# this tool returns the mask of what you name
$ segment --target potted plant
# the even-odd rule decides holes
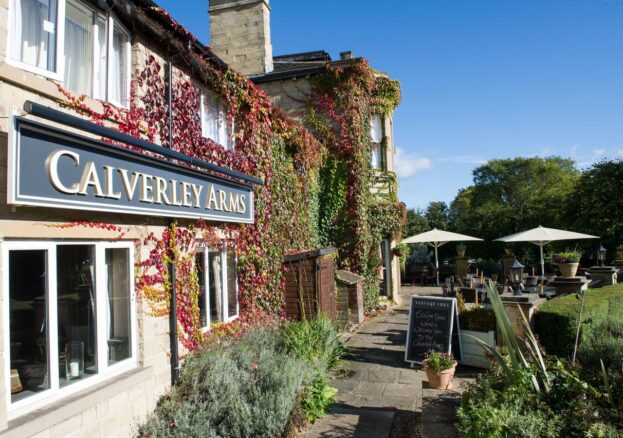
[[[616,248],[617,252],[617,259],[619,260],[623,260],[623,243]]]
[[[576,249],[574,250],[567,250],[564,252],[559,253],[554,256],[554,261],[558,264],[562,277],[573,277],[576,275],[579,265],[579,263],[582,253]]]
[[[392,249],[393,254],[398,257],[401,257],[409,254],[409,248],[407,244],[402,243],[397,245]]]
[[[496,319],[494,311],[490,308],[475,306],[470,308],[459,308],[459,322],[461,335],[462,359],[463,364],[475,367],[489,369],[491,365],[490,357],[482,347],[478,340],[495,349],[496,341],[495,337],[496,329]]]
[[[425,356],[424,364],[430,388],[435,389],[448,389],[450,385],[455,372],[457,362],[454,358],[451,353],[443,353],[432,350]]]
[[[461,243],[459,243],[456,247],[457,254],[459,257],[463,257],[465,256],[466,246],[465,244]]]

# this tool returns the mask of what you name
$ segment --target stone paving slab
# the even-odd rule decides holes
[[[327,438],[342,438],[346,437],[365,438],[376,437],[383,438],[387,438],[393,422],[394,416],[394,410],[360,409],[336,409],[321,422],[316,423],[306,436],[310,437]]]

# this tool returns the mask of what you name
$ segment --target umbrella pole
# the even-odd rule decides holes
[[[434,247],[435,249],[435,260],[436,274],[436,278],[437,286],[439,286],[439,274],[438,255],[438,243],[435,243]]]
[[[543,280],[544,278],[544,257],[543,248],[543,244],[541,241],[539,245],[540,247],[540,256],[541,270],[541,274]]]

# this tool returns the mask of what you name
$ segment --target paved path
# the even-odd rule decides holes
[[[424,436],[451,437],[455,435],[452,425],[454,421],[453,413],[458,393],[451,391],[439,391],[428,389],[425,374],[419,367],[413,368],[404,360],[404,348],[408,323],[409,297],[414,294],[425,295],[440,294],[440,288],[402,287],[402,305],[393,306],[379,316],[364,323],[346,344],[352,356],[343,364],[347,374],[346,378],[332,380],[332,385],[339,389],[335,404],[328,415],[317,423],[305,434],[305,438],[331,438],[335,437],[388,438],[417,437],[422,436],[422,423],[425,427]],[[423,394],[425,406],[434,405],[434,410],[440,414],[421,422]],[[458,387],[462,381],[459,377],[456,381]],[[439,395],[446,398],[438,400]]]

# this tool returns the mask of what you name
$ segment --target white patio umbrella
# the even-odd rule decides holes
[[[437,274],[437,285],[439,285],[438,248],[446,243],[453,241],[482,241],[482,239],[456,233],[435,229],[422,233],[403,239],[400,243],[422,243],[434,247],[435,253],[435,263]]]
[[[529,242],[539,246],[540,250],[541,276],[544,276],[544,260],[543,247],[548,244],[554,241],[582,239],[595,239],[600,237],[565,230],[555,229],[540,226],[535,228],[511,235],[495,239],[496,241],[511,242]]]

